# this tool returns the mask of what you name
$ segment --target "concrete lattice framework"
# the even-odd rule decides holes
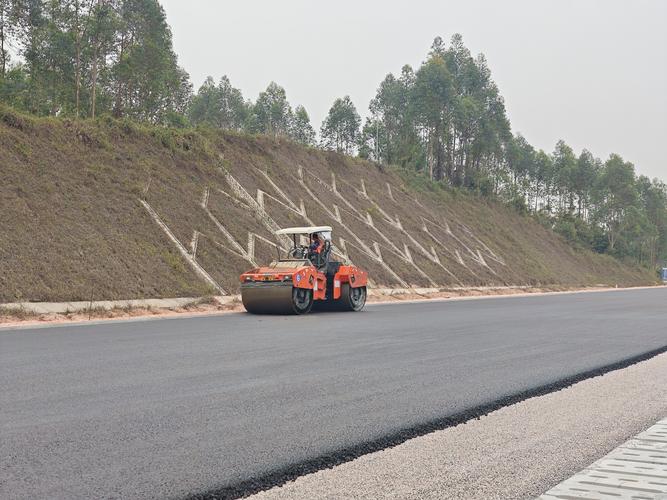
[[[461,285],[460,278],[443,264],[441,257],[447,255],[474,276],[482,269],[486,274],[497,275],[494,266],[505,266],[505,261],[476,236],[470,228],[458,221],[436,220],[420,215],[421,228],[405,228],[398,215],[391,216],[382,204],[382,200],[369,196],[364,180],[357,187],[332,173],[330,182],[326,182],[302,166],[297,166],[295,181],[309,203],[315,203],[331,221],[335,221],[346,229],[345,237],[335,234],[333,252],[340,261],[352,262],[348,250],[353,249],[383,268],[398,286],[407,288],[413,285],[408,276],[401,276],[400,270],[393,268],[382,255],[392,254],[433,287],[441,286],[415,260],[414,255],[420,255],[451,278],[454,283]],[[252,266],[258,266],[255,250],[260,243],[285,252],[292,242],[286,236],[274,236],[273,240],[248,230],[246,242],[239,241],[209,209],[209,200],[212,194],[222,197],[251,214],[272,236],[280,227],[267,208],[269,202],[301,219],[306,225],[318,225],[308,216],[304,199],[292,199],[265,171],[256,168],[256,173],[269,184],[271,192],[257,188],[254,197],[229,171],[219,167],[227,186],[212,188],[203,186],[200,204],[203,216],[208,218],[218,230],[217,238],[206,235],[217,246],[248,262]],[[199,276],[224,296],[228,293],[222,285],[216,282],[197,260],[197,250],[201,233],[194,227],[190,244],[182,243],[157,212],[144,198],[139,200],[152,219],[164,232],[186,261]],[[338,190],[339,183],[354,192],[371,206],[374,214],[359,209]],[[393,241],[376,226],[379,219],[401,235],[401,241]],[[354,220],[365,228],[363,236],[354,232],[345,222]],[[339,203],[327,204],[317,193],[324,190]],[[396,201],[391,185],[386,183],[387,199]],[[414,203],[426,213],[432,213],[415,198]],[[317,191],[308,185],[308,180],[316,182]],[[447,235],[447,244],[435,234]],[[150,188],[150,180],[144,192],[144,197]],[[421,233],[421,243],[418,239],[417,232]],[[374,286],[386,284],[370,282]]]

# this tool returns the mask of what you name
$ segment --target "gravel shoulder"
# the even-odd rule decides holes
[[[254,500],[271,500],[286,499],[398,498],[405,499],[534,498],[603,456],[621,443],[667,416],[667,353],[643,362],[578,383],[566,389],[503,408],[479,419],[408,441],[398,446],[364,456],[336,467],[304,476],[282,486],[253,495]]]

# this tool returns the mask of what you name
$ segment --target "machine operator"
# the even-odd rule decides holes
[[[313,233],[311,236],[311,242],[309,248],[309,252],[312,254],[320,254],[323,248],[323,244],[320,237],[318,233]]]

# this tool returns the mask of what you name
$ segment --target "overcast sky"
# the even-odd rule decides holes
[[[615,151],[636,165],[639,173],[667,180],[667,163],[664,150],[667,139],[667,1],[557,0],[449,1],[427,0],[398,1],[362,0],[308,1],[302,0],[161,0],[173,30],[175,47],[181,65],[190,73],[196,90],[208,74],[217,80],[224,74],[253,101],[272,79],[285,88],[291,105],[304,104],[316,130],[336,97],[350,95],[363,118],[378,86],[388,72],[398,73],[406,62],[416,68],[424,60],[435,35],[447,40],[458,31],[473,54],[484,53],[505,101],[514,132],[521,132],[533,145],[551,152],[557,140],[562,138],[578,152],[585,147],[603,159]]]

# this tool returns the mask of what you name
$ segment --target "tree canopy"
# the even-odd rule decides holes
[[[228,77],[224,75],[217,86],[213,78],[209,76],[193,98],[188,110],[188,116],[193,124],[205,124],[219,128],[239,131],[243,129],[250,112],[250,105],[244,101],[241,91],[233,87]]]
[[[360,134],[360,129],[361,119],[356,109],[349,96],[344,97],[336,99],[331,107],[327,116],[323,122],[321,128],[321,135],[322,145],[326,148],[349,154],[355,151]]]
[[[156,123],[166,123],[170,113],[185,111],[191,95],[189,76],[179,67],[172,45],[172,35],[163,9],[157,0],[0,0],[0,75],[3,100],[15,106],[39,115],[94,116],[103,112]],[[9,67],[9,46],[15,47],[21,62]]]
[[[388,74],[378,87],[376,95],[369,105],[369,113],[360,136],[359,155],[381,163],[395,164],[455,188],[463,188],[502,200],[521,211],[530,212],[575,244],[655,266],[659,261],[667,263],[667,192],[662,182],[636,176],[633,165],[614,154],[604,163],[585,149],[578,155],[563,141],[558,141],[552,154],[536,149],[522,136],[512,134],[503,99],[492,78],[484,56],[473,57],[463,43],[462,37],[456,34],[448,45],[439,37],[435,39],[425,60],[416,71],[406,64],[398,77]]]

